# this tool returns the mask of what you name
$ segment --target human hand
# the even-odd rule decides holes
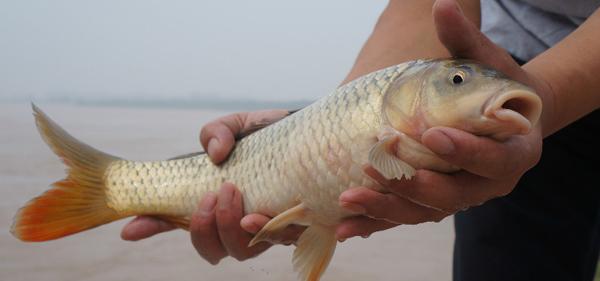
[[[225,183],[217,194],[211,193],[205,195],[200,202],[197,210],[192,216],[189,229],[193,245],[201,256],[212,264],[217,264],[223,257],[230,256],[240,260],[244,260],[257,255],[269,248],[271,244],[264,242],[248,248],[248,242],[271,218],[258,214],[250,214],[244,217],[241,193],[233,184]],[[235,144],[236,140],[264,125],[272,123],[286,116],[290,112],[283,110],[269,110],[256,112],[232,114],[218,119],[209,123],[202,128],[200,136],[201,143],[213,162],[217,164],[225,160]],[[124,240],[135,241],[149,237],[159,233],[172,230],[177,228],[168,222],[149,216],[139,216],[130,222],[123,228],[121,236]],[[274,237],[275,241],[284,244],[290,244],[297,239],[303,228],[296,226],[291,226],[284,231],[280,237]]]
[[[374,232],[393,227],[402,224],[414,224],[431,221],[439,221],[452,214],[470,207],[479,205],[490,199],[508,194],[512,191],[521,176],[538,162],[541,155],[542,143],[542,132],[539,124],[527,135],[512,136],[508,140],[501,142],[485,137],[479,137],[457,129],[440,127],[428,129],[421,137],[421,142],[439,157],[463,169],[450,175],[427,170],[418,170],[413,180],[386,180],[369,166],[364,169],[366,173],[384,185],[389,193],[381,193],[362,187],[354,188],[340,194],[340,206],[364,215],[347,219],[337,228],[336,236],[340,240],[355,236],[367,236]],[[545,107],[551,105],[552,92],[547,83],[519,66],[506,51],[493,43],[472,23],[465,18],[455,0],[437,0],[433,8],[433,12],[438,38],[453,56],[476,60],[500,70],[511,78],[531,86],[541,96]]]
[[[261,110],[263,111],[237,113],[224,116],[206,124],[201,130],[200,137],[200,142],[214,164],[219,164],[226,159],[233,148],[236,141],[266,126],[282,119],[291,113],[286,110]]]

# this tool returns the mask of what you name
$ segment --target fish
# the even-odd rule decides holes
[[[308,106],[272,124],[266,125],[239,140],[227,160],[219,165],[213,164],[205,153],[196,153],[161,161],[131,161],[108,154],[85,144],[69,134],[32,103],[37,128],[43,139],[67,167],[67,177],[52,184],[52,188],[30,201],[16,213],[11,232],[19,240],[35,242],[57,239],[131,216],[144,215],[157,216],[186,230],[200,199],[208,192],[215,192],[226,181],[236,184],[242,194],[245,213],[260,213],[273,217],[255,236],[249,246],[262,241],[270,241],[286,227],[293,224],[307,226],[296,242],[292,262],[300,280],[316,281],[320,279],[330,262],[336,248],[335,229],[342,219],[356,215],[338,205],[339,194],[352,187],[362,185],[384,193],[386,188],[362,170],[368,164],[387,179],[410,180],[420,168],[446,173],[456,172],[461,169],[441,159],[420,142],[420,137],[427,129],[437,126],[451,127],[504,142],[512,136],[529,134],[539,121],[543,104],[534,90],[507,77],[498,71],[475,61],[454,59],[422,59],[402,63],[370,73],[345,84]]]

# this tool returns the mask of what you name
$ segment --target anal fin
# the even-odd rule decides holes
[[[296,243],[297,247],[294,252],[293,259],[294,268],[298,273],[301,280],[310,281],[318,281],[326,269],[333,255],[337,242],[335,238],[335,227],[323,225],[313,221],[311,217],[310,210],[301,203],[276,216],[263,227],[249,243],[249,247],[254,245],[259,242],[264,241],[271,242],[276,241],[276,237],[288,226],[291,224],[308,225],[309,226],[301,235]]]
[[[335,228],[313,223],[308,229],[304,231],[297,242],[297,247],[294,252],[293,257],[293,263],[295,271],[297,271],[301,280],[310,281],[317,281],[325,271],[334,253],[337,242],[335,238]]]

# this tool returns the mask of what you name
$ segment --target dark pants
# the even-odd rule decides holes
[[[456,214],[455,219],[456,238],[454,252],[454,272],[453,276],[455,281],[479,281],[496,280],[500,281],[537,280],[547,281],[554,280],[593,280],[600,247],[600,139],[600,111],[597,110],[544,140],[543,154],[540,163],[524,175],[513,192],[505,197],[492,200],[481,206]]]

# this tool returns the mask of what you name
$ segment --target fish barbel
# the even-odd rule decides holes
[[[138,215],[155,215],[185,229],[203,194],[216,191],[225,180],[234,183],[241,189],[245,213],[257,212],[274,217],[251,241],[251,245],[261,241],[270,241],[273,236],[290,224],[308,226],[297,242],[293,257],[294,267],[302,280],[318,280],[326,269],[336,247],[335,227],[343,218],[354,215],[338,206],[338,196],[352,186],[365,186],[382,191],[382,186],[363,172],[363,166],[369,164],[387,179],[410,179],[418,168],[451,173],[459,169],[442,160],[420,143],[421,133],[434,126],[449,126],[502,141],[513,135],[529,133],[541,115],[541,100],[530,88],[507,78],[495,70],[472,61],[460,60],[417,60],[393,66],[368,74],[344,85],[307,107],[240,140],[226,162],[218,166],[214,165],[204,153],[162,161],[129,161],[102,152],[82,143],[63,130],[39,109],[33,106],[36,123],[42,137],[68,168],[66,178],[53,184],[53,188],[27,203],[16,215],[11,232],[22,241],[45,241],[69,235],[126,217]]]

